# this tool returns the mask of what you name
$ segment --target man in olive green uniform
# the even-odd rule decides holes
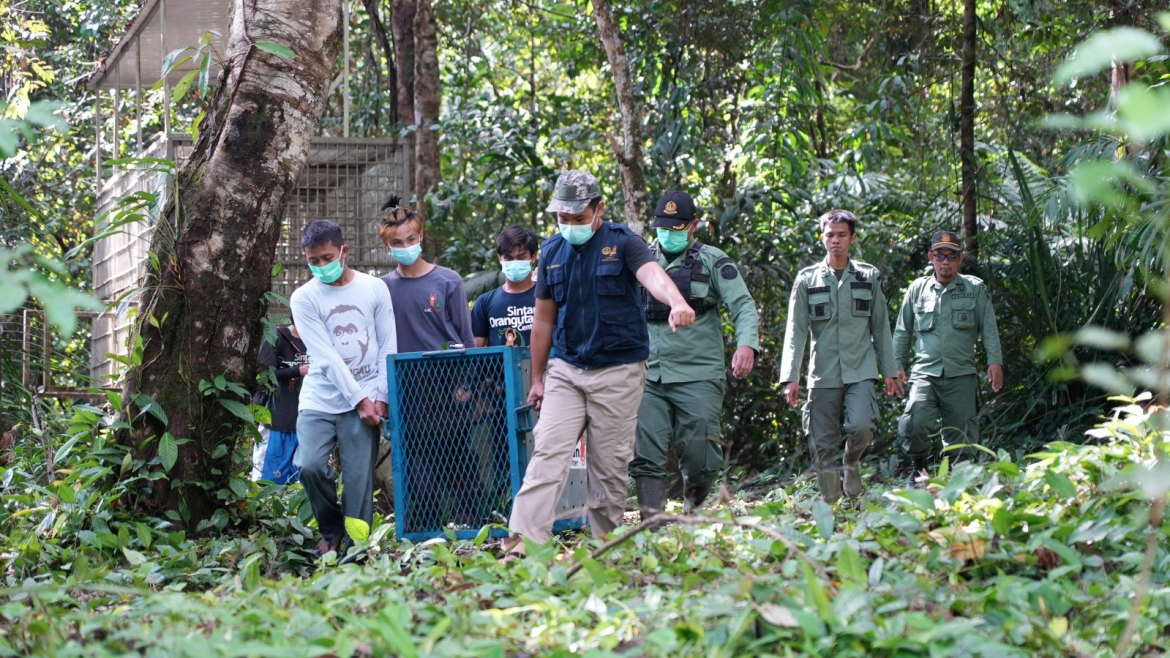
[[[791,293],[781,371],[787,401],[794,408],[799,401],[799,378],[806,344],[811,336],[811,355],[808,376],[809,398],[803,409],[803,422],[821,495],[830,504],[840,498],[844,473],[844,494],[855,498],[864,492],[859,470],[861,455],[872,440],[878,414],[874,386],[880,374],[884,376],[886,395],[902,395],[902,385],[896,378],[887,306],[878,268],[849,258],[849,249],[856,241],[856,217],[846,210],[831,210],[818,219],[827,253],[825,261],[802,270],[795,279]],[[845,435],[843,460],[841,456],[842,431]]]
[[[732,358],[732,376],[742,379],[751,372],[759,348],[758,311],[736,264],[721,250],[694,240],[697,224],[693,199],[683,192],[669,192],[660,199],[651,225],[659,237],[652,251],[698,316],[690,330],[673,333],[668,323],[669,307],[643,292],[650,339],[646,385],[639,410],[634,459],[631,464],[643,521],[664,508],[667,453],[673,444],[683,481],[684,513],[702,504],[722,471],[721,416],[725,387],[724,332],[719,306],[724,303],[734,324],[738,346]]]
[[[940,231],[933,234],[929,256],[934,268],[934,274],[914,280],[907,291],[897,318],[893,340],[899,380],[904,383],[907,377],[905,363],[908,350],[912,347],[914,355],[910,371],[910,393],[905,413],[899,420],[899,433],[912,468],[908,484],[915,487],[919,472],[925,470],[932,445],[930,438],[941,412],[943,444],[979,443],[976,396],[979,383],[975,358],[975,343],[981,339],[988,363],[988,377],[993,391],[998,392],[1003,386],[1002,355],[995,314],[986,288],[981,279],[957,273],[964,257],[956,232]]]

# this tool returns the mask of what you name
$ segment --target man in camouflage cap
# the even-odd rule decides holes
[[[597,538],[608,534],[622,523],[628,486],[628,467],[633,455],[637,412],[644,389],[649,340],[639,284],[669,307],[668,321],[672,330],[692,324],[696,314],[650,251],[643,239],[624,225],[601,220],[605,205],[596,179],[586,172],[570,171],[560,175],[548,211],[557,214],[559,233],[543,242],[537,278],[535,316],[531,337],[531,385],[528,400],[543,411],[534,430],[535,447],[509,521],[512,537],[505,542],[506,560],[522,558],[526,549],[522,537],[541,544],[550,540],[556,506],[564,489],[573,453],[583,430],[585,434],[589,490],[587,508],[591,530]]]
[[[721,420],[726,381],[723,320],[719,309],[726,304],[738,346],[731,360],[732,375],[741,380],[752,371],[759,348],[758,311],[736,263],[721,250],[694,240],[698,223],[693,199],[684,192],[667,192],[659,201],[651,226],[658,234],[652,251],[696,312],[696,323],[685,332],[672,333],[667,323],[669,308],[647,294],[643,295],[650,336],[650,350],[646,388],[638,414],[638,429],[634,458],[629,470],[635,480],[639,506],[643,521],[664,508],[667,453],[673,446],[683,480],[684,514],[701,505],[722,471]]]
[[[906,291],[893,335],[894,357],[901,383],[907,380],[905,361],[908,350],[912,348],[914,354],[909,376],[910,392],[905,412],[899,422],[899,433],[911,467],[908,484],[916,487],[921,472],[926,469],[932,446],[930,436],[942,415],[942,444],[979,443],[976,397],[979,384],[975,356],[975,343],[981,339],[989,366],[987,372],[992,391],[998,392],[1003,386],[1002,354],[995,315],[987,289],[980,278],[957,273],[964,257],[957,232],[940,231],[933,234],[928,255],[934,269],[933,274],[915,280]]]
[[[573,215],[583,213],[591,204],[593,200],[602,198],[598,181],[592,174],[582,171],[570,170],[564,172],[559,176],[555,186],[552,200],[546,208],[546,212]]]
[[[780,377],[788,403],[795,408],[800,396],[799,378],[806,345],[811,337],[811,358],[808,374],[809,398],[803,409],[803,422],[821,495],[830,504],[844,494],[854,499],[864,492],[859,469],[860,458],[874,436],[878,414],[874,388],[880,374],[884,376],[886,395],[901,395],[903,389],[896,377],[886,299],[881,286],[881,273],[876,267],[849,258],[850,247],[856,242],[856,217],[846,210],[830,210],[818,219],[827,255],[822,262],[802,270],[796,277],[791,293]],[[841,458],[842,438],[845,452]]]

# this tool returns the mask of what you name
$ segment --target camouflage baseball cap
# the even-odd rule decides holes
[[[592,175],[586,172],[575,170],[561,172],[556,183],[552,199],[545,212],[575,214],[583,212],[588,206],[591,200],[601,196],[598,180]]]

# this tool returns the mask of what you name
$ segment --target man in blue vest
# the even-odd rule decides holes
[[[696,314],[649,249],[644,240],[624,225],[601,221],[604,205],[596,177],[582,171],[566,171],[559,176],[548,211],[557,214],[559,233],[543,242],[537,278],[535,318],[532,331],[532,380],[529,398],[542,412],[535,430],[535,445],[521,489],[514,502],[509,527],[513,536],[505,542],[506,560],[524,557],[523,537],[539,544],[550,540],[555,508],[564,488],[572,456],[582,430],[586,431],[586,461],[589,479],[588,517],[594,537],[604,537],[622,523],[628,488],[628,467],[633,455],[638,410],[645,385],[649,340],[639,283],[670,308],[668,320],[672,331],[693,324]],[[555,348],[555,358],[549,360],[550,348]]]

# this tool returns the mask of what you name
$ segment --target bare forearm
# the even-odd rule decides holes
[[[675,284],[658,263],[646,263],[637,271],[636,276],[639,282],[649,291],[651,295],[661,302],[670,306],[687,305],[686,301],[682,296]]]
[[[551,347],[551,339],[554,322],[537,318],[534,321],[531,337],[532,341],[531,354],[532,376],[533,380],[542,380],[546,369]]]

